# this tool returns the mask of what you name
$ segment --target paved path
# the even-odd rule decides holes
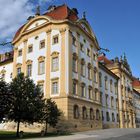
[[[140,129],[107,129],[103,130],[89,131],[84,132],[74,133],[73,135],[67,136],[52,137],[48,138],[39,138],[39,140],[140,140]],[[27,139],[30,140],[38,140],[38,138],[34,138],[36,139]]]

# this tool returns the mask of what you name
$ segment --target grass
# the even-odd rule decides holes
[[[16,132],[12,131],[0,131],[0,140],[13,140],[20,139],[22,138],[16,138]],[[24,132],[22,140],[23,139],[34,138],[42,138],[41,134],[40,133],[36,133]],[[64,134],[52,133],[49,133],[43,137],[55,137],[67,135],[72,135],[69,133]]]

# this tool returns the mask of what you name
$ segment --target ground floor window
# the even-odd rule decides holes
[[[74,105],[73,109],[74,113],[75,114],[73,114],[75,119],[78,119],[79,117],[79,109],[78,105]]]

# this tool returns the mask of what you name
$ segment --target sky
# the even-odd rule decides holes
[[[41,13],[44,13],[50,5],[60,5],[65,3],[71,8],[77,8],[79,13],[79,17],[81,18],[84,11],[86,12],[86,17],[90,24],[98,40],[99,44],[101,48],[107,48],[111,51],[105,54],[111,59],[115,58],[116,56],[121,57],[125,52],[132,70],[134,76],[140,77],[140,62],[139,58],[140,54],[140,0],[0,0],[0,17],[1,18],[0,25],[0,43],[6,41],[11,41],[15,33],[20,26],[26,22],[29,16],[34,15],[35,11],[37,5],[40,5],[41,9]],[[10,47],[0,46],[0,53],[7,51],[11,48]]]

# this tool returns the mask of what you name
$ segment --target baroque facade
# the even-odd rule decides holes
[[[103,55],[98,54],[100,48],[95,35],[89,24],[84,13],[82,18],[78,18],[78,12],[76,8],[71,9],[66,5],[59,6],[51,6],[45,14],[40,15],[39,10],[34,17],[29,17],[27,22],[18,30],[12,42],[13,46],[13,52],[0,55],[0,76],[7,82],[9,82],[21,72],[33,79],[35,83],[39,85],[42,91],[44,91],[44,97],[53,99],[64,114],[63,119],[67,121],[70,129],[80,131],[93,129],[110,128],[120,127],[121,128],[135,128],[136,126],[135,122],[136,114],[135,107],[132,102],[134,98],[133,93],[133,88],[132,84],[133,78],[131,71],[126,58],[122,59],[109,60]]]

